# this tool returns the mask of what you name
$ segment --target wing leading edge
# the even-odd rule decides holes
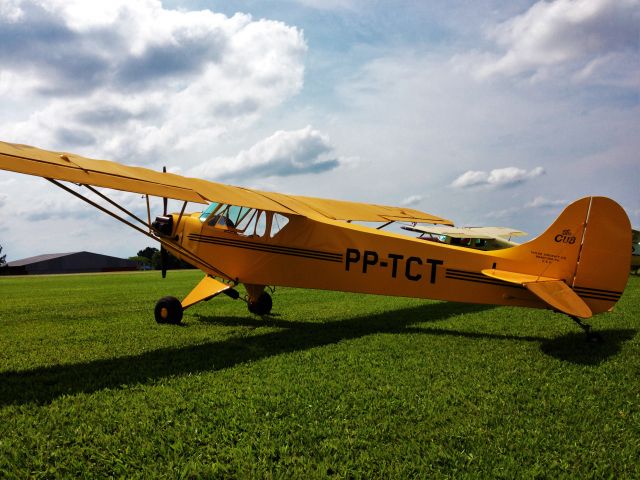
[[[164,173],[141,167],[129,166],[110,161],[92,159],[69,153],[49,151],[26,145],[0,142],[0,169],[58,180],[162,197],[203,204],[217,202],[288,214],[294,214],[334,220],[349,220],[371,222],[381,222],[398,221],[452,225],[452,221],[412,209],[405,208],[273,193],[234,186],[168,173]]]

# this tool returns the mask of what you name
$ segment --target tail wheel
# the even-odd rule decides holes
[[[155,319],[157,323],[179,324],[181,322],[183,315],[183,309],[179,299],[169,296],[161,298],[156,304],[154,311]]]
[[[262,292],[257,299],[248,301],[248,308],[251,313],[262,316],[263,315],[267,315],[271,312],[272,308],[272,299],[270,295],[266,292]]]

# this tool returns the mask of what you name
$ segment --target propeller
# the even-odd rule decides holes
[[[166,249],[162,243],[161,245],[160,252],[161,260],[161,264],[162,278],[166,278],[167,267],[168,259],[168,253]],[[163,197],[163,216],[167,216],[168,201],[167,197]],[[166,173],[166,166],[163,166],[163,173]]]

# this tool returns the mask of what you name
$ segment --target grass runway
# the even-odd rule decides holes
[[[244,303],[222,296],[185,311],[185,326],[157,325],[152,318],[155,301],[167,293],[182,298],[201,278],[199,271],[171,272],[163,282],[158,272],[111,275],[0,277],[0,478],[8,478],[442,478],[640,478],[640,277],[633,276],[614,312],[597,316],[589,323],[606,338],[604,345],[587,344],[581,330],[564,316],[545,311],[279,288],[275,293],[273,315],[264,319],[249,314]]]

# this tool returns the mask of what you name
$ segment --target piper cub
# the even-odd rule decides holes
[[[247,290],[246,302],[251,313],[269,315],[273,303],[266,286],[281,286],[436,299],[452,301],[551,309],[569,315],[587,334],[587,339],[600,339],[583,320],[612,309],[624,291],[629,272],[631,232],[630,221],[620,205],[606,197],[584,197],[569,205],[543,234],[529,242],[495,250],[470,249],[465,246],[429,241],[382,229],[395,222],[424,233],[423,224],[454,226],[452,221],[410,208],[385,206],[283,194],[233,186],[61,152],[48,151],[29,146],[0,142],[0,169],[39,176],[160,243],[164,255],[168,252],[202,270],[205,278],[181,301],[173,297],[160,298],[155,307],[155,319],[161,323],[181,323],[184,310],[222,293],[234,299],[241,297],[235,287],[242,283]],[[147,220],[138,217],[95,187],[138,193],[146,196]],[[164,198],[164,213],[151,222],[150,196]],[[179,212],[167,214],[168,198],[183,202]],[[188,204],[208,205],[195,213],[186,213]]]

